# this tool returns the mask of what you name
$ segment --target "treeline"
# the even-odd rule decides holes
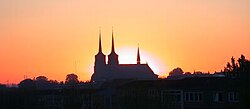
[[[226,66],[224,67],[224,71],[222,72],[224,72],[226,76],[231,77],[244,77],[249,76],[250,70],[250,61],[247,59],[246,59],[244,55],[241,55],[240,58],[238,58],[237,62],[234,57],[231,58],[231,62],[228,62]]]
[[[76,87],[80,85],[85,85],[89,83],[88,81],[86,82],[82,82],[78,80],[78,76],[77,75],[72,73],[73,74],[68,74],[66,77],[65,82],[61,81],[61,82],[56,81],[58,80],[50,80],[45,76],[39,76],[33,79],[25,79],[21,81],[18,85],[18,88],[23,89],[54,89],[59,88]]]

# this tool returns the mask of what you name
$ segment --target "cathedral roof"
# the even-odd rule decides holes
[[[130,79],[128,78],[143,80],[152,80],[157,79],[157,75],[155,75],[151,68],[147,65],[149,64],[119,64],[119,65],[115,67],[117,68],[114,70],[110,70],[107,72],[113,73],[114,77],[118,79],[120,78],[121,79]],[[113,67],[112,65],[111,67]]]

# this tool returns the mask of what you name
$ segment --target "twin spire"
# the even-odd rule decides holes
[[[101,28],[99,31],[99,49],[98,53],[102,53],[102,47],[101,34]],[[113,28],[112,30],[112,40],[111,53],[115,53],[114,41]]]
[[[112,41],[111,54],[112,52],[115,53],[114,42],[114,41],[113,28],[112,29]]]
[[[115,54],[116,54],[115,51],[114,39],[113,28],[112,29],[112,40],[111,51],[110,55]],[[101,38],[101,28],[99,31],[99,52],[97,53],[102,53],[103,55],[102,51],[102,47]],[[140,56],[139,45],[138,43],[137,56],[137,64],[141,64]],[[117,61],[118,63],[118,58]]]
[[[99,53],[102,53],[102,49],[101,36],[101,30],[99,30]]]

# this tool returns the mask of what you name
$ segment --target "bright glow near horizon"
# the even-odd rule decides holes
[[[237,58],[243,53],[249,60],[250,56],[249,46],[250,48],[250,0],[87,0],[0,0],[0,7],[0,83],[6,83],[7,80],[10,83],[18,83],[25,75],[31,78],[41,75],[47,76],[50,79],[64,81],[67,74],[72,72],[76,72],[76,67],[75,62],[77,61],[77,74],[82,81],[89,80],[92,74],[89,69],[93,70],[94,58],[98,48],[98,31],[100,26],[102,28],[103,50],[106,55],[110,52],[111,36],[111,28],[114,27],[115,35],[115,43],[117,52],[121,58],[121,62],[129,62],[125,55],[134,54],[131,56],[136,56],[137,43],[140,44],[142,59],[143,63],[147,61],[152,69],[157,73],[167,75],[169,71],[177,67],[181,67],[185,71],[200,71],[209,72],[219,71],[224,68],[225,64],[230,61],[231,55]],[[129,45],[128,51],[123,49]]]
[[[162,62],[155,56],[154,56],[151,54],[147,52],[146,52],[141,48],[140,47],[140,52],[141,64],[147,64],[145,63],[149,64],[149,65],[154,72],[159,75],[164,75],[164,73],[166,70],[167,66],[162,63],[164,62]],[[137,49],[136,47],[132,47],[126,46],[128,47],[122,47],[117,49],[117,52],[119,56],[119,63],[122,64],[136,64],[137,62]]]

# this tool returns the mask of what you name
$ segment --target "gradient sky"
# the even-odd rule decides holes
[[[0,0],[0,83],[17,83],[25,77],[32,78],[41,75],[47,76],[50,79],[63,81],[68,73],[74,72],[78,75],[80,80],[84,81],[89,80],[93,72],[94,56],[97,52],[99,27],[102,27],[103,50],[106,55],[110,52],[112,26],[114,27],[115,41],[117,52],[121,58],[120,62],[126,63],[124,58],[128,55],[135,59],[138,42],[142,51],[142,59],[144,63],[146,60],[156,73],[162,75],[167,75],[169,71],[176,67],[180,67],[185,71],[198,71],[209,72],[220,71],[225,66],[226,62],[230,60],[231,56],[238,57],[243,54],[250,59],[250,0]]]

